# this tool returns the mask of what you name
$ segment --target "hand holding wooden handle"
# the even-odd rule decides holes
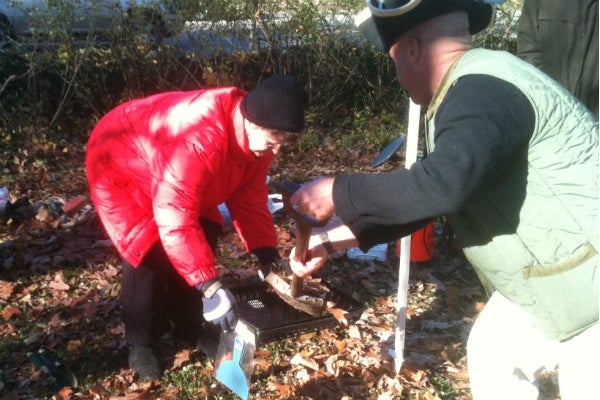
[[[300,189],[301,185],[287,181],[273,184],[282,192],[282,197],[284,209],[289,216],[295,220],[297,229],[296,236],[296,258],[303,263],[309,260],[308,255],[308,247],[311,234],[313,227],[320,227],[324,226],[328,223],[329,219],[323,220],[318,220],[306,214],[299,212],[298,209],[291,205],[290,200],[291,195],[297,190]],[[292,275],[291,294],[292,297],[299,297],[302,293],[303,283],[303,279],[295,274]]]

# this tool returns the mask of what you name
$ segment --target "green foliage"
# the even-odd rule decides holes
[[[436,393],[441,399],[448,400],[455,400],[460,398],[458,392],[454,389],[449,381],[442,375],[433,375],[431,381],[434,387],[435,387]]]
[[[167,381],[167,384],[176,390],[176,395],[174,398],[181,400],[194,400],[200,398],[208,398],[205,394],[208,392],[207,387],[215,387],[215,379],[204,374],[198,374],[198,365],[189,364],[178,370],[171,371],[163,380]],[[212,390],[219,394],[211,394],[210,398],[217,400],[233,400],[239,397],[227,390]],[[205,396],[201,397],[200,392]]]
[[[101,38],[91,34],[83,38],[74,34],[67,22],[73,10],[62,2],[57,18],[35,25],[32,37],[19,37],[11,45],[0,50],[0,140],[16,144],[32,139],[13,134],[28,125],[35,132],[47,132],[49,139],[85,139],[96,121],[114,106],[129,99],[169,90],[186,90],[212,86],[236,85],[249,90],[263,77],[275,73],[296,74],[305,82],[310,94],[310,125],[323,132],[372,129],[374,120],[386,125],[367,135],[373,143],[384,142],[395,135],[406,117],[397,110],[406,110],[407,94],[398,84],[390,57],[367,44],[353,25],[353,16],[364,4],[356,0],[331,0],[317,4],[308,0],[287,3],[271,0],[204,2],[185,0],[164,0],[165,4],[178,13],[168,28],[158,23],[155,14],[148,10],[131,14]],[[510,1],[498,11],[498,24],[475,38],[480,45],[514,51],[515,14],[520,2]],[[191,41],[190,48],[183,48],[167,37],[169,33]],[[195,36],[189,26],[204,29],[201,37]]]
[[[508,0],[503,4],[496,8],[495,23],[483,33],[476,36],[474,41],[476,46],[499,50],[504,50],[515,54],[517,50],[516,45],[518,19],[522,5],[522,0]]]

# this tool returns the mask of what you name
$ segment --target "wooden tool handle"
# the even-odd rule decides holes
[[[304,263],[308,260],[308,248],[312,227],[302,223],[302,222],[297,220],[296,249],[296,256],[298,260]],[[302,294],[303,283],[303,279],[295,274],[292,275],[291,294],[292,297],[297,297]]]
[[[300,277],[294,273],[293,275],[292,273],[292,279],[290,289],[290,293],[291,297],[296,298],[302,295],[303,283],[303,278]]]
[[[318,220],[306,214],[300,213],[297,208],[291,205],[290,198],[293,193],[302,186],[288,181],[285,181],[280,183],[274,182],[273,185],[281,190],[284,209],[288,215],[296,221],[297,230],[296,239],[296,258],[303,263],[309,260],[308,253],[308,248],[312,227],[321,227],[327,224],[330,219],[322,220]],[[303,279],[295,274],[292,274],[292,281],[290,291],[291,297],[296,298],[302,294],[303,284]]]

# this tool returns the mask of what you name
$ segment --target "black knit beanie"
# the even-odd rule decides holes
[[[298,133],[302,132],[305,126],[305,111],[308,101],[308,96],[299,80],[295,77],[283,75],[273,75],[261,82],[242,99],[241,108],[242,115],[251,122],[261,127],[288,132],[294,132]]]

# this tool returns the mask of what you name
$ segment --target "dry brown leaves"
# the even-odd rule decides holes
[[[58,218],[44,212],[24,223],[0,227],[0,258],[3,270],[0,282],[0,335],[10,343],[1,366],[8,378],[5,398],[42,397],[89,399],[137,399],[178,398],[180,390],[168,381],[143,383],[127,368],[122,346],[124,334],[119,305],[120,273],[119,257],[105,237],[90,207],[84,207],[69,216]],[[441,285],[431,278],[432,268],[413,267],[411,274],[405,353],[406,360],[399,375],[395,373],[394,360],[390,355],[394,342],[397,265],[395,259],[385,263],[357,263],[342,256],[327,268],[332,285],[370,304],[357,320],[350,320],[343,309],[329,309],[339,323],[336,327],[307,332],[259,347],[255,354],[251,399],[441,399],[435,381],[442,379],[452,387],[456,400],[469,399],[465,359],[465,340],[472,321],[484,302],[476,277],[463,266],[443,276]],[[20,163],[18,172],[24,179],[15,185],[34,200],[43,201],[56,197],[54,193],[70,193],[62,198],[81,200],[85,180],[80,160],[65,166],[65,173],[48,172],[44,169],[27,167],[27,163]],[[372,156],[339,148],[330,143],[312,153],[310,159],[295,163],[280,161],[274,165],[273,176],[293,179],[353,170],[346,160],[351,159],[363,170],[368,170]],[[53,350],[86,382],[75,394],[67,390],[52,392],[43,377],[27,360],[26,352],[41,347]],[[194,390],[196,398],[220,398],[228,392],[214,381],[212,366],[189,347],[183,348],[175,346],[166,350],[167,373],[179,373],[190,368],[209,383]],[[249,261],[237,236],[228,232],[220,248],[224,255],[218,270],[229,279],[243,281],[255,276],[256,263]],[[287,255],[295,242],[289,222],[280,215],[276,222],[281,252]],[[438,269],[442,274],[453,268],[456,261],[442,257]],[[233,260],[242,267],[232,271],[225,267]],[[38,190],[27,190],[25,182]]]

